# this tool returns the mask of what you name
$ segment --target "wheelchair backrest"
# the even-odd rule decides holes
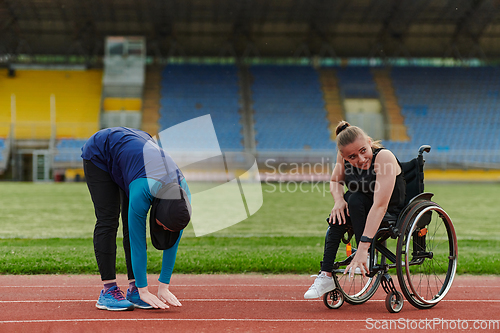
[[[417,195],[424,192],[424,176],[423,169],[424,161],[422,155],[419,154],[419,156],[407,162],[401,163],[402,168],[406,182],[406,192],[405,201],[404,205],[406,206],[411,199]]]

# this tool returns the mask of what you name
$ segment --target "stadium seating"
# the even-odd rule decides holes
[[[494,67],[460,68],[410,67],[394,67],[391,74],[402,111],[411,141],[406,143],[389,141],[384,143],[404,160],[410,156],[404,156],[420,144],[430,144],[435,150],[435,154],[429,154],[428,159],[430,163],[439,163],[443,161],[447,163],[487,165],[493,163],[500,163],[499,155],[490,153],[500,150],[500,114],[498,110],[500,106],[500,100],[498,90],[500,83],[500,68]]]
[[[77,139],[62,139],[57,142],[56,147],[56,153],[54,156],[54,163],[64,163],[81,164],[82,159],[81,158],[81,149],[87,140],[83,139],[79,140]]]
[[[6,150],[5,143],[5,139],[1,138],[0,139],[0,164],[6,160],[7,159],[3,156],[4,154],[5,148]]]
[[[313,149],[311,150],[334,149],[334,143],[330,139],[330,133],[328,129],[328,122],[318,73],[311,67],[305,66],[276,66],[261,65],[249,67],[253,78],[252,92],[256,138],[256,146],[258,151],[295,150]]]
[[[370,67],[361,66],[359,67],[341,67],[337,69],[337,75],[339,82],[341,92],[345,98],[378,98],[379,96],[375,82],[374,82]]]
[[[320,76],[320,81],[323,93],[323,98],[325,102],[325,107],[327,114],[327,118],[329,122],[330,136],[331,140],[335,140],[336,137],[335,130],[339,122],[344,119],[343,110],[342,100],[340,91],[339,84],[335,68],[329,67],[325,67],[327,68],[322,68],[318,71]]]
[[[50,113],[50,95],[55,95],[56,125],[56,137],[87,138],[98,129],[101,92],[102,70],[73,71],[65,70],[16,70],[16,77],[10,77],[2,80],[2,89],[0,89],[0,110],[11,110],[11,94],[16,95],[16,126],[15,135],[16,139],[49,139],[51,134]]]
[[[208,114],[211,116],[221,149],[243,151],[241,117],[239,113],[240,106],[239,101],[238,71],[236,66],[224,65],[168,65],[163,69],[161,83],[160,116],[159,123],[161,131],[185,121]]]
[[[385,140],[384,145],[395,152],[401,161],[412,158],[415,150],[422,144],[431,144],[434,153],[428,156],[428,165],[480,165],[500,164],[500,154],[488,154],[492,151],[500,151],[500,114],[497,110],[500,106],[500,67],[394,67],[388,71],[410,140],[409,142]],[[50,94],[56,95],[56,118],[57,134],[55,163],[80,163],[80,149],[87,138],[98,130],[102,71],[52,71],[18,70],[14,78],[1,78],[5,89],[0,89],[0,108],[10,110],[10,94],[16,94],[17,127],[15,133],[16,139],[48,139],[50,135]],[[252,65],[249,69],[252,79],[251,85],[256,145],[258,151],[315,151],[335,149],[335,143],[331,137],[324,96],[318,71],[309,66]],[[221,149],[243,151],[242,118],[240,114],[238,67],[233,65],[184,65],[166,65],[161,72],[159,131],[205,114],[211,114]],[[350,67],[335,67],[335,75],[342,98],[380,98],[371,68],[364,66]],[[141,109],[140,99],[108,99],[102,102],[105,110]],[[3,111],[0,121],[3,126],[0,131],[0,137],[8,137],[10,115]],[[3,153],[6,140],[0,140],[0,163],[7,158]]]

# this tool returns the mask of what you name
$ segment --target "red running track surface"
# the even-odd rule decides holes
[[[73,276],[62,275],[0,276],[0,332],[154,332],[158,331],[195,332],[299,332],[306,331],[323,332],[355,330],[381,330],[385,331],[416,330],[420,332],[431,331],[475,331],[500,331],[500,277],[483,277],[457,276],[450,291],[444,300],[431,309],[418,310],[405,301],[402,311],[396,314],[389,313],[384,306],[385,294],[381,287],[373,298],[364,304],[355,306],[345,303],[340,309],[334,310],[327,309],[320,299],[304,300],[303,295],[314,279],[307,276],[250,274],[246,275],[173,275],[170,289],[182,303],[183,307],[164,310],[140,310],[115,312],[96,309],[95,304],[102,286],[98,276],[79,275]],[[150,290],[156,292],[158,283],[155,276],[149,276]],[[124,291],[127,286],[126,276],[118,276],[118,283]]]

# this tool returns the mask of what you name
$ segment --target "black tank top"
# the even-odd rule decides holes
[[[357,168],[352,165],[348,161],[344,160],[345,176],[345,180],[348,190],[352,192],[361,192],[367,195],[373,199],[374,192],[376,184],[376,174],[374,170],[374,163],[377,155],[383,148],[378,148],[373,151],[373,157],[369,169],[365,170]],[[389,203],[388,211],[391,213],[398,213],[404,205],[405,197],[406,183],[402,170],[401,173],[396,176],[396,180],[392,194]],[[399,160],[397,160],[400,167],[401,167]]]

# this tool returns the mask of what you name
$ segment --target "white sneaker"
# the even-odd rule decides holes
[[[334,289],[335,289],[335,284],[334,286],[333,278],[326,275],[327,274],[323,272],[317,276],[314,282],[307,292],[304,294],[304,298],[307,299],[319,298],[320,297],[324,294]]]

